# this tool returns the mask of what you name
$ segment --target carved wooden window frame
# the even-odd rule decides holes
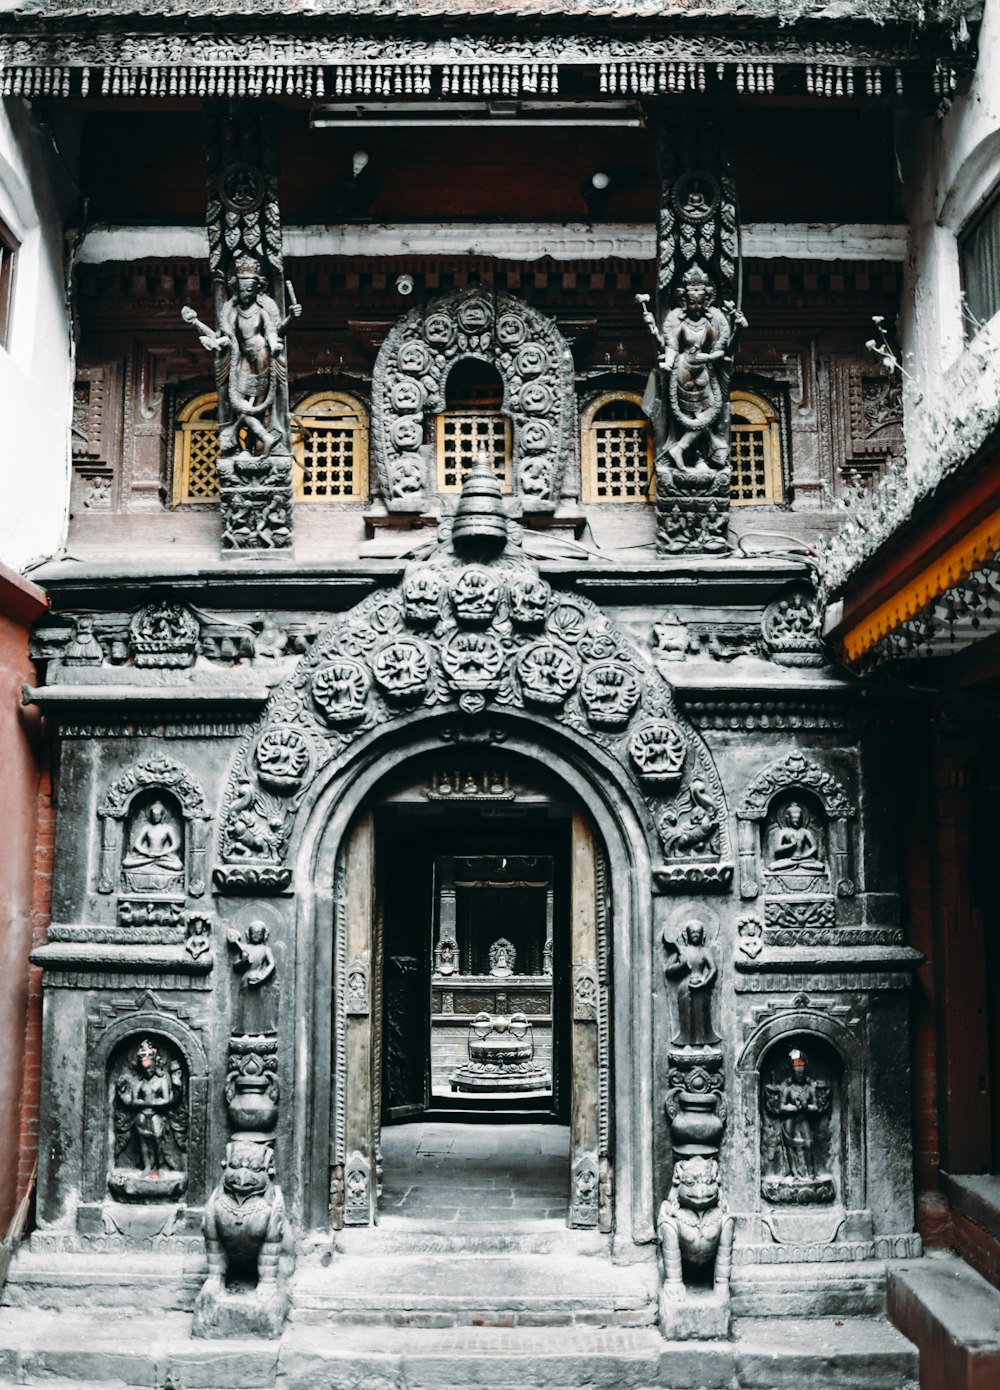
[[[584,503],[605,504],[650,503],[655,495],[655,473],[652,431],[648,420],[642,412],[642,397],[637,391],[620,390],[601,393],[586,406],[581,417],[581,499]],[[627,427],[644,430],[648,462],[647,487],[643,496],[633,495],[614,496],[602,493],[599,477],[601,463],[600,442],[602,434],[616,428],[620,431]],[[607,406],[617,403],[627,403],[636,406],[635,420],[610,420],[602,422],[598,417]]]
[[[355,396],[342,391],[325,389],[312,392],[301,400],[292,415],[293,469],[293,497],[295,501],[324,506],[342,502],[367,501],[370,495],[369,474],[369,414],[362,402]],[[335,421],[339,430],[349,422],[352,438],[350,448],[352,479],[352,489],[332,495],[309,495],[306,490],[308,486],[307,461],[310,435],[331,426]]]
[[[981,329],[1000,312],[1000,186],[996,186],[985,203],[960,232],[958,238],[958,248],[962,294],[962,315],[966,341],[974,339]]]
[[[218,506],[220,498],[218,487],[214,494],[191,495],[191,473],[194,454],[201,436],[214,433],[217,440],[219,427],[217,418],[207,419],[208,412],[217,417],[218,398],[215,391],[201,393],[185,402],[177,413],[174,429],[173,506]]]
[[[785,498],[782,458],[781,424],[777,408],[765,396],[743,388],[737,388],[730,392],[730,404],[732,413],[731,436],[731,458],[734,468],[729,502],[733,506],[783,505]],[[764,496],[742,497],[737,494],[737,440],[759,433],[762,441]],[[746,415],[752,418],[737,422],[737,415]]]
[[[513,437],[511,420],[499,407],[493,408],[469,406],[451,408],[437,414],[434,422],[435,438],[436,490],[443,494],[460,494],[465,474],[456,468],[457,482],[450,484],[445,482],[446,475],[453,467],[448,446],[448,425],[453,422],[460,422],[464,420],[489,421],[502,426],[504,468],[502,477],[496,468],[495,461],[500,455],[500,450],[494,450],[491,459],[495,472],[500,479],[502,491],[506,494],[513,492]]]
[[[0,220],[0,348],[9,349],[13,311],[13,303],[20,243],[6,223]]]

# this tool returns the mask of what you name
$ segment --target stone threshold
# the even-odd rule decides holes
[[[732,1341],[667,1343],[655,1328],[558,1327],[522,1328],[320,1328],[291,1325],[277,1343],[247,1339],[192,1341],[189,1315],[160,1312],[152,1305],[144,1315],[124,1317],[112,1324],[102,1316],[6,1309],[0,1317],[0,1387],[44,1384],[51,1390],[110,1390],[110,1386],[161,1387],[171,1374],[187,1390],[388,1390],[474,1390],[478,1387],[519,1385],[538,1390],[646,1390],[703,1386],[704,1390],[882,1390],[900,1390],[918,1374],[915,1349],[883,1319],[738,1319]]]

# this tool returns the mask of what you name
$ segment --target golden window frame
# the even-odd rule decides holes
[[[349,394],[333,390],[312,392],[300,402],[291,417],[293,450],[293,496],[296,501],[319,505],[369,499],[369,414],[359,399]],[[324,431],[339,434],[345,447],[334,447],[334,439],[329,439],[325,450],[316,454],[314,466],[316,474],[326,473],[327,492],[310,491],[316,481],[310,479],[308,464],[311,440],[320,445]],[[345,490],[343,474],[349,468],[351,485]]]
[[[731,415],[742,417],[731,424],[731,459],[733,467],[730,502],[731,506],[778,505],[784,501],[784,487],[782,469],[780,423],[775,409],[765,398],[744,390],[734,390],[730,396]],[[740,481],[740,461],[748,462],[751,469],[760,479],[752,478],[745,484]],[[744,488],[757,492],[752,496],[739,496],[738,491]]]
[[[495,460],[501,455],[498,448],[493,449],[494,471],[500,480],[502,492],[507,493],[513,492],[513,457],[511,420],[502,410],[471,406],[454,408],[439,413],[435,418],[436,452],[436,479],[438,493],[461,493],[462,483],[462,470],[454,462],[455,456],[449,448],[449,426],[467,423],[473,426],[477,423],[490,426],[494,435],[498,434],[497,425],[501,426],[503,442],[502,452],[504,464],[502,477],[496,467]],[[447,474],[454,471],[457,479],[452,483],[445,482]],[[478,444],[471,456],[473,464],[478,453]]]
[[[219,425],[215,417],[217,410],[217,393],[213,391],[200,394],[187,402],[178,413],[174,434],[173,500],[174,506],[189,505],[217,505],[220,498],[217,470]],[[213,450],[216,466],[214,489],[205,487],[209,448]]]
[[[650,502],[655,494],[655,477],[652,432],[647,418],[641,410],[642,397],[638,392],[621,390],[601,394],[588,404],[581,415],[581,494],[583,502],[601,504]],[[620,496],[609,495],[602,487],[600,476],[604,462],[602,446],[604,439],[615,431],[620,433],[626,430],[642,431],[645,436],[647,464],[647,485],[644,493],[640,495],[633,492]],[[635,406],[635,418],[600,421],[597,417],[608,405],[626,403]]]

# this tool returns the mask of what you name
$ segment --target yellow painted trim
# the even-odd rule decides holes
[[[173,506],[194,504],[207,505],[217,505],[219,500],[218,492],[213,496],[190,497],[189,492],[193,433],[211,429],[218,432],[218,423],[214,420],[209,421],[203,418],[206,411],[215,410],[217,403],[217,393],[214,391],[200,394],[185,404],[178,414],[174,442],[173,489]]]
[[[879,641],[994,557],[1000,550],[1000,510],[999,508],[903,587],[847,632],[842,639],[846,659],[853,661],[866,653]]]
[[[368,499],[369,493],[369,431],[367,410],[359,399],[348,393],[330,390],[312,393],[301,401],[291,416],[293,460],[293,499],[312,505],[320,505]],[[354,433],[354,491],[335,497],[306,497],[304,493],[305,479],[305,435],[310,428],[318,429],[334,421],[351,422]]]
[[[625,503],[647,503],[652,499],[655,488],[652,430],[641,409],[642,397],[634,391],[621,390],[603,393],[593,400],[581,414],[581,476],[582,487],[581,500],[586,503],[606,504]],[[625,402],[636,407],[635,419],[607,422],[612,427],[641,429],[645,431],[647,455],[647,491],[642,498],[618,498],[600,495],[597,483],[598,461],[597,444],[599,424],[595,417],[607,404]]]

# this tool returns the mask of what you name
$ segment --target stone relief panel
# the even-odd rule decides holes
[[[122,1201],[159,1202],[176,1199],[185,1191],[189,1121],[187,1068],[178,1049],[167,1039],[155,1035],[129,1038],[117,1050],[110,1061],[108,1085],[113,1139],[113,1155],[107,1185],[112,1195]]]
[[[334,623],[316,640],[292,677],[273,692],[262,724],[243,741],[226,792],[215,884],[225,892],[283,892],[292,882],[287,857],[296,814],[313,778],[334,759],[349,753],[366,735],[419,714],[440,713],[477,721],[487,712],[526,710],[585,739],[628,772],[656,828],[656,884],[664,892],[696,884],[725,889],[732,877],[725,799],[715,765],[703,742],[677,714],[672,689],[647,659],[588,599],[553,592],[522,553],[519,530],[504,516],[496,478],[476,468],[454,519],[443,522],[443,538],[430,558],[412,563],[399,587],[381,589]],[[486,502],[493,506],[494,550],[486,556],[471,552],[462,529],[479,525]]]
[[[133,895],[140,899],[203,894],[205,890],[205,842],[209,812],[202,791],[186,769],[159,753],[129,767],[109,788],[98,808],[102,829],[97,891]]]
[[[513,424],[513,487],[527,509],[551,512],[559,501],[565,466],[577,458],[576,402],[572,353],[553,321],[514,296],[473,286],[413,309],[392,329],[379,352],[374,371],[372,433],[376,467],[383,498],[390,511],[421,511],[437,488],[425,435],[425,415],[445,411],[447,377],[455,363],[471,357],[495,366],[504,384],[503,410]],[[422,602],[414,589],[413,604]]]
[[[769,1050],[761,1070],[761,1193],[766,1201],[779,1205],[803,1205],[832,1202],[838,1194],[834,1168],[839,1166],[840,1105],[836,1055],[819,1039],[794,1038]]]

